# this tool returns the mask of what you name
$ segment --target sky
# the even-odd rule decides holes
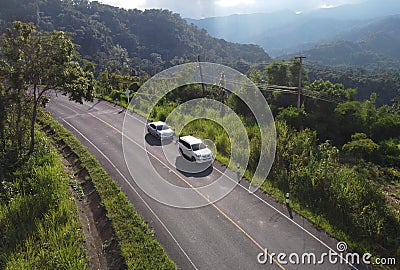
[[[153,8],[157,8],[168,9],[176,13],[180,13],[183,18],[199,18],[220,16],[224,16],[234,14],[263,13],[268,13],[288,9],[294,12],[301,12],[319,8],[328,8],[346,4],[362,2],[364,0],[98,0],[99,2],[127,9],[132,9],[136,8],[141,10]]]

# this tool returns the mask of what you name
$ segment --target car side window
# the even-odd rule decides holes
[[[179,143],[185,147],[185,148],[190,149],[191,149],[191,147],[189,143],[185,141],[180,138],[179,139]]]
[[[190,147],[191,149],[190,144],[186,143],[188,142],[183,141],[183,145],[187,148],[190,149]]]

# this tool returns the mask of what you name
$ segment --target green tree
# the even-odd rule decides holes
[[[392,112],[400,113],[400,96],[398,96],[393,99],[393,103],[391,108]]]
[[[276,119],[284,121],[289,125],[299,130],[303,127],[304,123],[305,120],[307,116],[306,112],[304,108],[299,111],[298,109],[292,106],[289,106],[289,107],[282,109],[277,116]]]
[[[349,142],[343,145],[343,151],[350,157],[355,160],[366,159],[371,159],[372,155],[378,151],[379,149],[379,145],[375,143],[372,139],[368,138],[366,134],[364,133],[355,133],[355,134],[351,136],[351,142]]]
[[[288,66],[286,62],[284,61],[274,61],[274,62],[266,67],[265,71],[267,75],[268,80],[268,84],[273,85],[289,86],[288,73]]]
[[[249,70],[248,75],[249,79],[253,82],[256,83],[263,83],[266,79],[265,74],[258,69],[252,68],[254,69]]]
[[[344,101],[347,101],[354,100],[354,97],[358,90],[350,88],[346,89],[345,89],[343,84],[337,83],[335,84],[329,81],[325,81],[321,79],[318,79],[313,82],[307,86],[307,89],[329,97],[334,98],[340,99]]]
[[[300,59],[298,58],[292,58],[288,64],[288,78],[289,86],[293,86],[297,87],[299,84],[300,63]],[[302,78],[301,82],[303,86],[304,85],[307,83],[307,74],[305,69],[303,68],[302,67],[301,74]]]
[[[268,83],[272,85],[289,86],[298,86],[299,80],[299,76],[300,60],[295,58],[294,58],[289,61],[279,60],[278,62],[277,60],[272,63],[265,68],[265,72],[267,75]],[[302,85],[305,85],[307,81],[307,73],[303,68],[302,73]]]
[[[2,153],[6,147],[5,133],[7,116],[7,107],[6,102],[7,102],[5,90],[4,86],[1,82],[0,85],[0,144],[0,149]]]
[[[338,133],[340,137],[335,138],[337,143],[336,144],[341,146],[342,145],[350,140],[352,135],[356,133],[361,133],[367,131],[366,116],[365,107],[363,102],[355,101],[350,101],[338,105],[335,110],[335,113],[338,120],[337,123],[340,123],[340,125],[337,125]]]
[[[343,135],[338,128],[339,124],[339,119],[343,119],[339,115],[335,113],[336,103],[325,101],[320,98],[336,99],[346,101],[352,100],[356,90],[351,88],[347,89],[344,88],[343,84],[334,84],[329,81],[326,81],[319,79],[306,86],[304,90],[305,93],[309,93],[318,98],[307,98],[304,103],[307,113],[307,117],[305,125],[317,131],[318,136],[321,141],[329,140],[336,145],[343,143],[342,140]],[[346,114],[344,107],[342,113]],[[350,139],[351,132],[347,138]]]
[[[91,100],[92,96],[94,81],[94,77],[91,71],[85,71],[78,62],[79,58],[76,52],[76,47],[69,36],[64,32],[60,31],[46,32],[42,31],[38,32],[32,23],[13,22],[13,27],[8,29],[3,36],[1,47],[3,55],[2,73],[9,79],[13,88],[21,92],[25,95],[29,92],[32,102],[32,107],[30,119],[30,140],[29,153],[33,153],[35,142],[35,135],[34,130],[38,107],[42,103],[45,98],[45,94],[52,89],[61,91],[69,96],[73,100],[80,102],[84,99]]]
[[[375,119],[371,122],[370,127],[370,131],[371,137],[378,142],[392,138],[400,137],[400,115],[397,113],[391,112],[390,107],[386,105],[381,107],[377,110]]]
[[[379,143],[380,147],[379,154],[379,164],[381,164],[385,166],[394,166],[400,168],[400,137],[396,138],[398,139],[393,138]]]

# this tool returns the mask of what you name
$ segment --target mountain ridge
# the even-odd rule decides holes
[[[383,65],[386,68],[400,68],[400,53],[398,49],[400,46],[400,29],[396,26],[400,25],[400,15],[393,15],[387,17],[378,19],[359,27],[352,29],[333,38],[327,42],[320,44],[302,52],[303,55],[307,57],[309,61],[317,62],[321,64],[333,66],[356,66],[368,69],[382,69]],[[281,57],[287,59],[295,56],[295,54],[281,55]]]
[[[265,13],[234,15],[222,17],[216,17],[201,19],[186,19],[187,21],[207,30],[211,35],[235,42],[241,42],[245,41],[260,45],[273,57],[277,57],[285,54],[300,53],[305,50],[311,49],[315,45],[328,42],[351,29],[359,27],[363,27],[367,24],[393,15],[400,14],[400,4],[395,0],[370,0],[355,4],[344,5],[333,8],[327,8],[302,12],[298,13],[288,10],[271,13]],[[245,27],[249,30],[246,31],[240,30]]]

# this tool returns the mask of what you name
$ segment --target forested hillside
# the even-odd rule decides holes
[[[356,100],[364,100],[369,98],[372,93],[376,93],[377,95],[376,101],[377,105],[393,104],[395,98],[400,95],[400,74],[398,70],[394,69],[384,70],[386,69],[367,70],[363,68],[345,67],[346,66],[338,67],[331,67],[308,62],[306,65],[308,70],[308,74],[310,82],[320,79],[326,80],[335,83],[341,83],[347,87],[357,89],[355,96]]]
[[[400,87],[400,53],[398,49],[400,45],[400,15],[392,15],[399,12],[397,1],[387,0],[382,3],[372,0],[357,4],[328,9],[321,9],[306,13],[296,14],[287,10],[269,14],[251,14],[233,15],[225,17],[207,18],[199,20],[187,19],[188,21],[206,29],[215,36],[227,38],[229,40],[240,41],[247,40],[260,45],[271,55],[280,59],[290,59],[301,54],[306,57],[305,62],[309,72],[310,81],[318,79],[328,80],[335,83],[343,83],[346,87],[358,89],[355,99],[361,100],[367,99],[373,92],[377,93],[377,105],[392,104],[393,98],[399,95]]]
[[[324,43],[302,52],[302,55],[306,57],[306,65],[309,70],[310,80],[322,79],[337,83],[342,83],[347,87],[356,88],[358,91],[356,98],[360,100],[367,99],[373,92],[377,93],[377,102],[379,105],[386,104],[391,104],[393,100],[400,92],[400,79],[399,75],[400,63],[400,54],[398,49],[400,46],[400,15],[395,15],[376,19],[361,25],[339,35]],[[284,57],[286,60],[298,55],[292,54]]]
[[[377,20],[362,26],[353,29],[336,37],[330,41],[303,52],[309,61],[317,62],[321,64],[333,66],[355,66],[370,70],[377,69],[400,68],[400,53],[398,49],[400,45],[400,15],[396,15]]]
[[[73,33],[73,41],[80,45],[79,52],[84,58],[97,63],[97,71],[101,71],[106,68],[112,71],[117,70],[128,73],[134,73],[138,74],[140,70],[152,75],[165,68],[188,61],[196,61],[199,54],[202,61],[211,61],[225,64],[242,69],[247,63],[270,61],[269,57],[261,47],[254,45],[245,45],[228,42],[209,36],[205,30],[199,30],[195,25],[190,25],[177,14],[164,10],[126,10],[102,4],[96,1],[80,0],[41,0],[37,1],[27,0],[16,1],[10,0],[3,0],[0,12],[3,28],[13,20],[30,21],[35,23],[39,30],[61,30]]]

